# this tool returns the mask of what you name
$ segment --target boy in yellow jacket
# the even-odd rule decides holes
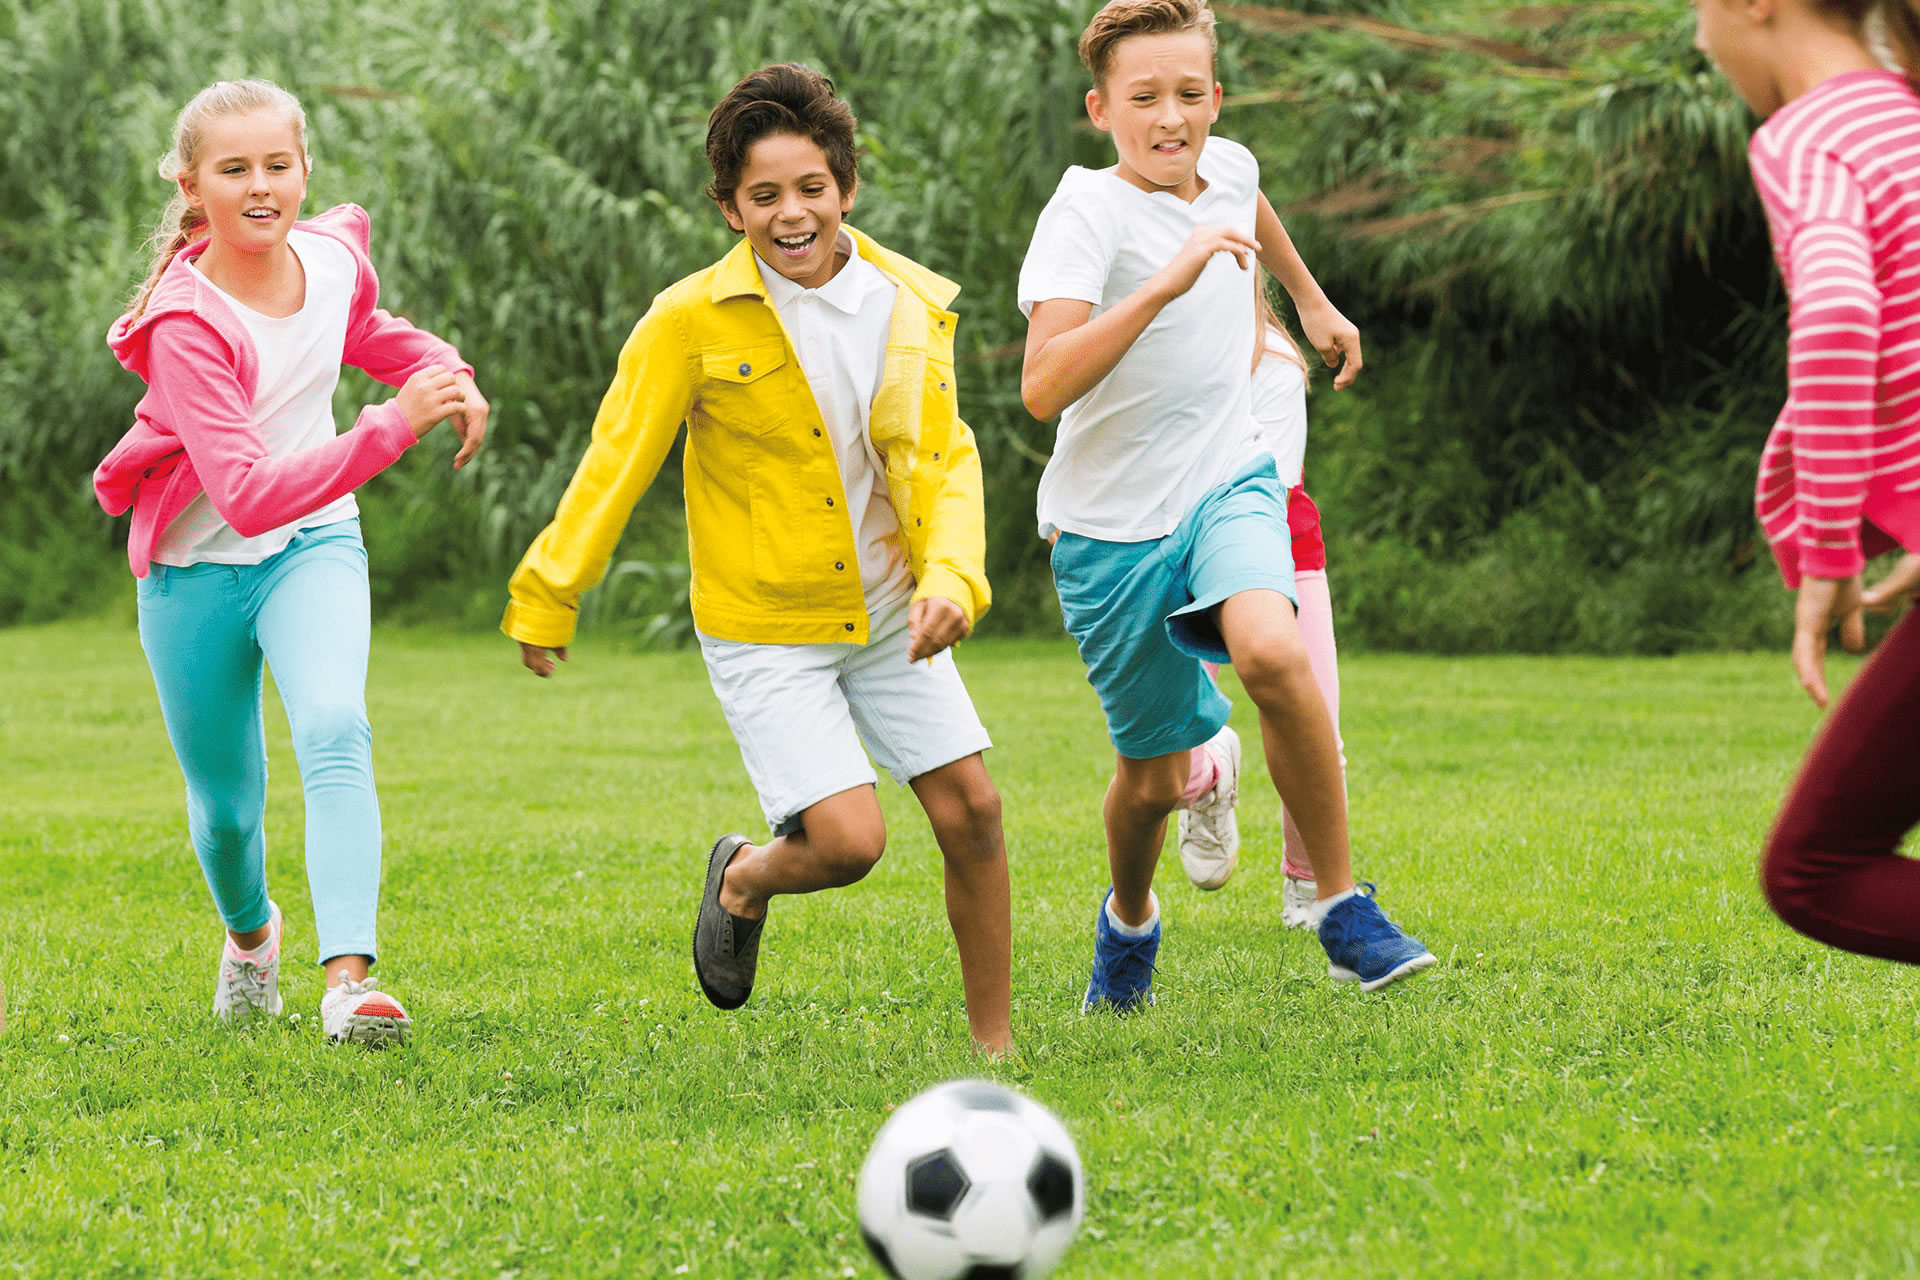
[[[972,1037],[986,1050],[1009,1047],[1010,903],[999,798],[980,755],[990,744],[948,651],[988,607],[981,472],[972,434],[957,414],[953,354],[955,285],[843,225],[858,185],[853,114],[821,74],[784,63],[748,75],[713,110],[708,131],[709,193],[742,241],[724,259],[662,291],[631,334],[594,424],[591,443],[551,523],[533,543],[513,577],[502,630],[520,643],[525,666],[546,677],[572,640],[580,595],[600,580],[634,504],[654,478],[683,421],[685,490],[692,568],[691,605],[704,659],[774,837],[762,845],[730,833],[713,845],[694,933],[694,967],[703,992],[718,1008],[736,1009],[750,996],[769,899],[855,883],[878,862],[886,838],[873,769],[860,744],[922,803],[944,856],[948,917],[956,937]]]

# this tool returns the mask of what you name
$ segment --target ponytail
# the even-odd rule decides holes
[[[1858,28],[1873,47],[1877,55],[1904,73],[1911,84],[1920,90],[1920,0],[1816,0],[1816,8],[1823,13],[1841,19]]]
[[[306,150],[306,118],[299,101],[284,89],[264,80],[220,81],[200,91],[184,106],[175,123],[171,149],[158,161],[157,173],[176,187],[149,242],[153,252],[147,276],[133,298],[126,317],[136,321],[144,311],[157,284],[181,249],[207,235],[208,222],[203,212],[190,206],[178,183],[193,174],[198,166],[206,125],[214,119],[269,107],[286,110],[303,156]]]

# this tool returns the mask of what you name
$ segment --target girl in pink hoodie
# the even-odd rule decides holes
[[[221,1017],[279,1013],[280,910],[267,896],[264,865],[265,751],[262,709],[262,663],[269,665],[288,715],[306,804],[306,856],[321,960],[328,976],[322,1023],[335,1041],[405,1041],[407,1013],[367,975],[375,956],[381,835],[364,698],[369,642],[369,589],[353,489],[393,462],[439,421],[450,419],[463,440],[453,465],[462,466],[482,443],[489,406],[453,347],[378,308],[365,211],[348,204],[296,223],[310,168],[302,107],[289,93],[261,80],[210,85],[183,108],[161,173],[179,188],[163,220],[151,274],[107,340],[122,364],[148,383],[131,428],[95,471],[96,496],[110,515],[132,510],[128,555],[138,588],[140,635],[187,788],[189,833],[226,929],[213,1005]],[[337,435],[330,402],[342,362],[401,390]]]

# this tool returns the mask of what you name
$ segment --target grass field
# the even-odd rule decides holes
[[[1779,655],[1655,660],[1355,658],[1344,671],[1357,870],[1442,960],[1433,972],[1370,997],[1330,984],[1315,941],[1278,931],[1277,801],[1260,775],[1243,786],[1241,875],[1207,897],[1166,873],[1158,1007],[1126,1022],[1078,1014],[1104,866],[1096,808],[1110,763],[1096,705],[1065,643],[978,643],[961,661],[997,746],[988,761],[1004,794],[1015,884],[1014,1059],[983,1065],[970,1055],[933,844],[907,792],[884,790],[893,841],[876,874],[850,890],[774,904],[753,1003],[730,1017],[704,1004],[686,954],[705,850],[720,830],[754,830],[756,809],[696,654],[617,655],[587,644],[551,684],[531,679],[501,638],[380,632],[370,693],[387,838],[380,974],[418,1019],[414,1045],[381,1055],[332,1050],[317,1032],[318,969],[291,965],[282,986],[299,1019],[232,1033],[207,1013],[219,928],[185,838],[181,789],[134,632],[118,620],[0,631],[0,960],[9,1010],[0,1045],[0,1275],[863,1276],[873,1272],[852,1221],[854,1174],[889,1105],[942,1078],[981,1073],[1026,1090],[1064,1117],[1087,1164],[1089,1215],[1061,1275],[1885,1276],[1920,1272],[1920,1110],[1912,1104],[1916,987],[1909,971],[1826,951],[1777,925],[1755,890],[1755,850],[1816,718]],[[275,708],[269,875],[289,920],[289,956],[313,960],[296,775]]]

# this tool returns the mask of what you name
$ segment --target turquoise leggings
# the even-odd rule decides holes
[[[280,553],[254,565],[201,564],[183,568],[154,564],[138,586],[139,628],[171,742],[185,777],[190,836],[220,914],[230,931],[247,932],[269,923],[264,830],[267,770],[262,702],[262,663],[270,667],[289,720],[305,800],[307,866],[321,961],[344,955],[374,956],[382,839],[364,694],[369,649],[370,613],[366,560],[357,519],[302,530]]]

